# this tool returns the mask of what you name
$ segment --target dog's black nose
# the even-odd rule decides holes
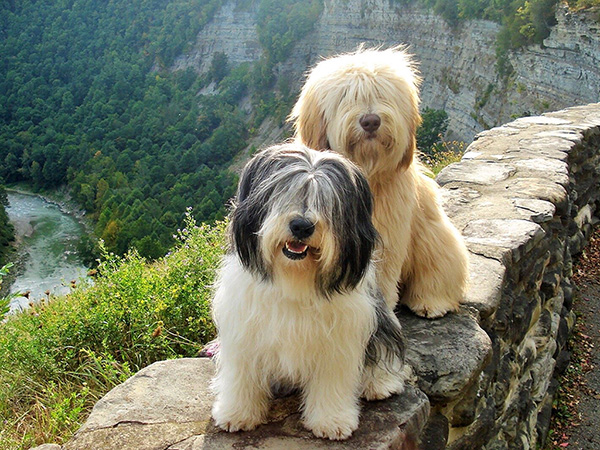
[[[294,238],[300,240],[305,239],[309,237],[314,233],[315,227],[313,223],[306,219],[302,218],[297,218],[292,220],[289,224],[289,228]]]
[[[381,121],[380,117],[376,114],[367,114],[362,116],[359,120],[361,127],[367,132],[373,132],[377,130],[381,125]]]

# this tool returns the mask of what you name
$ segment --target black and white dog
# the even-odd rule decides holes
[[[372,252],[377,241],[377,234],[371,220],[372,198],[367,181],[355,165],[339,154],[315,151],[296,143],[275,146],[260,152],[247,164],[241,176],[229,230],[231,249],[225,257],[220,270],[213,302],[213,314],[220,340],[220,350],[217,356],[217,373],[213,381],[216,398],[212,414],[218,426],[229,431],[250,430],[265,421],[271,397],[271,385],[276,382],[289,383],[300,388],[303,402],[302,413],[304,425],[317,436],[332,439],[347,439],[357,427],[359,420],[359,398],[380,399],[402,392],[407,374],[403,359],[403,344],[399,322],[387,306],[376,285]]]

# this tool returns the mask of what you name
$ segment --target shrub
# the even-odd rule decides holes
[[[39,303],[20,314],[9,316],[5,323],[0,324],[0,423],[0,449],[25,449],[49,441],[61,443],[77,430],[95,402],[109,390],[143,367],[158,360],[195,355],[201,346],[215,336],[210,314],[211,287],[224,247],[224,224],[196,226],[189,212],[185,227],[175,237],[178,244],[171,253],[150,265],[134,251],[121,258],[105,251],[93,285],[83,283],[66,296]]]
[[[422,118],[422,121],[416,132],[417,145],[420,151],[428,155],[432,155],[435,151],[435,145],[441,141],[443,136],[447,131],[449,120],[448,114],[443,110],[437,110],[426,107],[421,114]]]

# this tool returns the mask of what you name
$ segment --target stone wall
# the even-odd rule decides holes
[[[581,251],[597,219],[600,202],[600,104],[593,104],[533,117],[524,118],[480,134],[469,147],[462,161],[446,168],[438,177],[448,214],[466,238],[471,255],[471,285],[466,302],[459,312],[437,320],[420,319],[404,309],[398,312],[408,343],[408,359],[415,372],[415,382],[404,394],[384,401],[364,403],[360,427],[349,441],[333,442],[316,439],[300,425],[297,396],[278,399],[272,408],[269,423],[251,432],[229,434],[217,430],[210,420],[210,409],[213,399],[208,385],[215,367],[209,359],[188,359],[159,362],[146,368],[99,400],[87,422],[63,449],[149,449],[192,450],[207,448],[295,448],[495,449],[530,449],[543,440],[547,432],[557,373],[569,364],[565,343],[575,319],[571,310],[573,291],[571,284],[572,257]]]
[[[437,439],[428,448],[474,449],[532,448],[546,437],[553,396],[557,386],[554,376],[568,364],[566,340],[575,318],[571,310],[573,291],[570,281],[572,273],[572,257],[581,251],[597,218],[600,201],[600,103],[532,117],[523,118],[480,134],[469,147],[461,162],[447,167],[438,177],[439,184],[443,186],[446,210],[465,237],[471,254],[471,289],[461,314],[447,317],[425,328],[422,322],[409,315],[402,318],[412,345],[411,358],[419,376],[418,385],[432,400],[432,415],[424,436]],[[462,339],[468,329],[474,329],[472,339]],[[489,337],[489,348],[484,337]]]

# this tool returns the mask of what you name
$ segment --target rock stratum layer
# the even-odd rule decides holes
[[[533,45],[511,53],[509,58],[515,72],[508,80],[502,80],[497,73],[495,42],[500,26],[494,22],[479,20],[465,21],[456,29],[450,28],[441,17],[428,10],[388,0],[324,0],[324,9],[313,30],[295,45],[288,60],[278,65],[276,74],[289,77],[296,90],[301,86],[304,72],[323,57],[353,50],[363,42],[370,46],[408,45],[418,63],[423,78],[422,99],[423,106],[446,110],[450,119],[449,128],[453,136],[470,143],[475,134],[490,127],[499,125],[519,116],[537,114],[580,104],[600,101],[600,27],[597,9],[572,13],[564,5],[557,8],[556,16],[557,22],[543,46]],[[263,53],[257,33],[257,5],[251,2],[243,8],[230,1],[225,2],[214,18],[199,34],[191,51],[177,59],[174,69],[192,67],[201,72],[208,70],[214,52],[226,53],[232,64],[257,61]]]
[[[466,238],[471,258],[471,286],[461,311],[437,320],[420,319],[404,309],[397,312],[407,338],[407,357],[415,372],[415,383],[403,394],[384,401],[364,403],[360,427],[348,442],[320,441],[300,426],[297,397],[276,400],[268,423],[251,432],[227,433],[218,431],[209,419],[213,398],[208,384],[215,368],[209,359],[185,359],[160,362],[146,368],[99,400],[86,423],[62,450],[105,449],[150,449],[191,450],[203,448],[358,448],[429,449],[529,449],[541,443],[547,434],[557,374],[567,366],[566,340],[576,318],[571,311],[573,292],[571,281],[573,256],[580,253],[597,221],[600,204],[600,103],[520,119],[477,135],[461,162],[450,165],[438,175],[447,214]]]

